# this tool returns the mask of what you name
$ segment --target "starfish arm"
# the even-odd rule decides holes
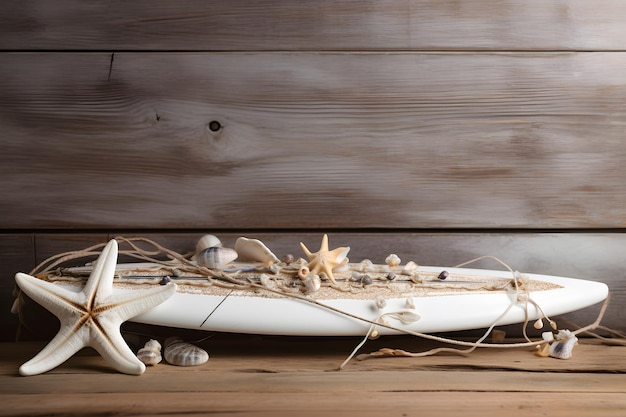
[[[319,252],[327,252],[329,248],[328,243],[328,235],[326,234],[324,234],[322,240]]]
[[[62,323],[60,332],[34,357],[22,365],[19,369],[19,373],[24,376],[28,376],[37,375],[48,371],[58,366],[63,363],[82,348],[88,345],[88,329],[84,328],[78,329],[77,331],[70,326]]]
[[[330,251],[331,257],[335,261],[336,265],[335,266],[341,265],[346,258],[350,250],[350,247],[340,247]]]
[[[311,260],[312,259],[314,255],[304,244],[305,243],[300,242],[300,245],[303,251],[309,260]]]
[[[116,317],[99,317],[98,324],[92,327],[89,345],[95,349],[111,366],[120,372],[133,375],[141,375],[145,370],[145,366],[136,356],[128,346],[121,335],[119,330],[121,323]]]
[[[108,297],[112,291],[112,285],[118,258],[118,245],[116,240],[111,239],[103,249],[95,264],[94,268],[83,290],[83,292],[91,306],[98,299],[103,299]]]
[[[22,273],[15,274],[15,280],[20,289],[36,302],[41,305],[60,319],[72,313],[76,313],[81,309],[80,305],[84,296],[80,293],[76,293],[56,285],[50,282],[44,281],[29,275]]]
[[[110,297],[110,302],[103,302],[103,304],[97,306],[96,310],[102,310],[101,315],[110,315],[116,317],[121,323],[145,312],[155,307],[168,299],[175,294],[177,287],[175,283],[171,282],[166,285],[160,285],[153,288],[142,290],[129,290],[126,292],[115,292],[114,297]]]

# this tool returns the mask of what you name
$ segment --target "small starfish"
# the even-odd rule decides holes
[[[121,336],[120,327],[123,322],[160,304],[176,293],[176,285],[172,283],[145,290],[134,290],[121,294],[113,294],[112,289],[118,253],[118,246],[116,240],[111,240],[102,251],[86,284],[81,292],[75,292],[46,281],[21,273],[16,274],[15,279],[20,288],[29,296],[58,317],[61,322],[60,332],[36,356],[21,366],[19,372],[23,376],[35,375],[46,372],[60,365],[85,346],[91,346],[117,370],[124,373],[138,375],[144,372],[145,366],[133,353]]]
[[[308,267],[311,273],[316,274],[323,271],[334,284],[335,282],[332,270],[336,267],[344,264],[347,258],[346,257],[351,247],[342,247],[329,251],[328,244],[328,236],[324,234],[319,252],[311,253],[305,245],[301,241],[300,244],[306,255],[309,259]]]

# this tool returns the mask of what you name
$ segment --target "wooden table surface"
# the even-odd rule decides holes
[[[198,344],[212,355],[205,365],[185,368],[162,363],[148,368],[142,376],[131,376],[117,373],[92,349],[84,349],[61,366],[43,375],[24,377],[18,375],[19,365],[33,356],[42,347],[41,343],[0,343],[0,415],[5,416],[56,416],[207,415],[300,416],[304,415],[405,416],[446,415],[479,416],[489,415],[524,416],[532,415],[567,416],[623,416],[626,410],[626,347],[602,345],[594,339],[582,339],[570,361],[536,357],[529,348],[506,350],[479,349],[466,356],[448,354],[423,358],[394,358],[353,360],[341,371],[336,370],[360,340],[355,338],[306,338],[229,335],[219,334]],[[428,342],[402,336],[369,341],[359,352],[368,353],[385,346],[419,352],[432,346]]]

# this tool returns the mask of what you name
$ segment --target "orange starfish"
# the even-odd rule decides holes
[[[306,246],[301,241],[300,244],[306,255],[309,259],[308,267],[311,273],[316,274],[323,271],[333,283],[336,283],[332,271],[334,268],[343,264],[347,261],[347,255],[351,247],[342,247],[329,251],[328,244],[328,237],[325,233],[319,251],[314,253],[310,252]]]

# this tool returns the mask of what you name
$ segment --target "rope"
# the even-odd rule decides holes
[[[530,298],[530,293],[523,283],[524,276],[496,257],[489,255],[481,256],[454,266],[459,268],[484,259],[492,259],[511,272],[515,298],[479,339],[474,342],[463,341],[409,330],[390,324],[383,319],[388,316],[394,317],[402,312],[390,312],[381,314],[376,319],[371,320],[325,304],[304,295],[281,288],[277,289],[249,280],[243,280],[237,277],[238,272],[230,273],[201,266],[190,259],[190,254],[184,255],[167,248],[147,238],[139,237],[129,238],[118,236],[114,238],[120,243],[119,253],[143,261],[160,264],[165,267],[203,276],[212,284],[226,288],[247,290],[252,289],[260,289],[284,297],[303,301],[371,325],[363,338],[339,368],[344,368],[371,336],[377,327],[384,328],[400,333],[434,341],[468,348],[464,349],[442,347],[423,352],[412,353],[400,350],[385,348],[377,352],[356,356],[359,360],[376,357],[395,356],[406,356],[419,357],[432,355],[442,352],[448,352],[466,355],[478,348],[491,348],[504,349],[540,346],[550,342],[543,340],[534,341],[529,338],[526,331],[529,319],[528,306],[533,305],[541,314],[541,318],[547,319],[555,332],[557,324],[547,316],[539,304]],[[523,335],[526,342],[516,343],[484,343],[484,341],[502,319],[520,302],[524,302],[525,318],[523,325]],[[37,265],[29,274],[33,275],[50,273],[64,263],[83,258],[98,256],[105,245],[103,242],[81,250],[66,252],[54,255]],[[603,339],[610,340],[590,332],[599,327],[608,305],[609,297],[607,297],[595,322],[572,332],[573,335],[584,333]],[[20,325],[24,325],[22,311],[23,299],[20,291],[17,295],[17,311]],[[330,287],[343,291],[353,291],[341,288],[336,285]],[[150,249],[141,248],[139,244],[149,245]],[[167,260],[157,258],[165,256]],[[619,333],[620,338],[625,334]],[[125,245],[129,248],[120,248]]]

